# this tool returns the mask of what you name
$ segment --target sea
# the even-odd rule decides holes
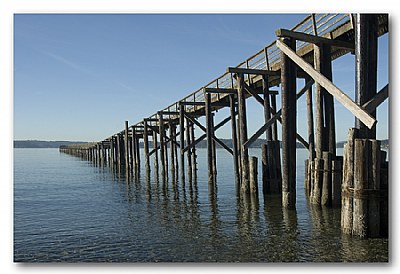
[[[389,238],[363,239],[342,235],[340,228],[340,209],[309,205],[304,190],[304,160],[309,156],[306,149],[297,149],[297,185],[295,210],[282,209],[280,197],[262,195],[261,172],[257,175],[260,193],[257,199],[245,200],[238,198],[234,181],[232,155],[221,149],[217,149],[217,163],[218,171],[215,191],[210,191],[207,179],[207,161],[205,149],[197,149],[197,182],[162,182],[155,176],[152,163],[152,173],[147,177],[142,167],[141,175],[128,179],[123,172],[112,171],[109,166],[96,166],[92,162],[51,149],[14,148],[13,212],[14,216],[13,243],[14,262],[34,263],[39,262],[215,262],[229,263],[238,262],[273,262],[277,263],[296,262],[389,262]],[[250,155],[258,157],[258,170],[261,170],[261,149],[250,149]],[[338,148],[338,155],[342,154],[342,150]]]

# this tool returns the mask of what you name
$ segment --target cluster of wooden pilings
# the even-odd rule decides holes
[[[109,164],[114,170],[123,171],[129,176],[139,176],[143,160],[146,176],[153,170],[155,177],[167,181],[180,182],[183,188],[186,181],[192,182],[197,180],[197,165],[196,146],[201,140],[207,139],[207,163],[209,190],[215,191],[217,183],[217,145],[233,155],[235,185],[239,196],[250,196],[257,199],[259,194],[257,178],[258,168],[258,158],[249,155],[249,146],[265,133],[265,142],[262,146],[262,191],[264,195],[281,195],[282,207],[293,210],[296,205],[296,150],[298,141],[310,152],[305,164],[305,192],[312,206],[342,207],[342,233],[363,237],[387,236],[388,218],[388,164],[376,138],[376,109],[388,96],[388,84],[377,93],[377,53],[378,37],[388,32],[388,14],[324,15],[312,14],[290,30],[280,29],[276,30],[277,40],[237,66],[228,68],[225,74],[179,101],[132,126],[126,120],[124,130],[98,143],[86,146],[62,147],[61,151],[82,157],[101,165]],[[332,83],[332,60],[349,53],[356,54],[356,101]],[[334,98],[356,117],[355,129],[350,130],[349,139],[344,151],[344,157],[336,154],[336,135]],[[263,106],[264,125],[249,137],[247,127],[246,101],[250,97]],[[297,100],[306,93],[308,136],[307,140],[297,132]],[[231,126],[232,146],[228,146],[217,137],[216,131],[229,122]],[[216,125],[215,120],[216,111],[225,107],[230,108],[230,115]],[[273,86],[280,86],[281,110],[277,105],[278,90],[271,90]],[[304,86],[296,94],[298,78],[304,79]],[[281,125],[281,142],[278,138],[278,121]],[[144,159],[141,160],[140,146],[142,141]],[[205,117],[205,125],[200,124],[199,117]],[[204,134],[195,136],[195,128]],[[151,168],[151,156],[154,164]]]

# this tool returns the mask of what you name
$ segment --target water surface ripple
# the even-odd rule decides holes
[[[127,181],[123,174],[111,173],[109,167],[98,167],[89,162],[64,154],[60,154],[57,149],[14,149],[14,262],[348,262],[388,262],[388,239],[376,239],[363,240],[340,235],[340,210],[309,206],[304,195],[303,185],[305,150],[298,149],[297,210],[283,210],[280,205],[280,197],[264,197],[260,194],[259,201],[237,199],[233,175],[231,155],[218,149],[218,177],[216,193],[209,193],[206,172],[206,150],[198,149],[198,182],[191,184],[187,181],[183,189],[181,182],[162,182],[155,180],[153,174],[147,179],[143,170],[140,179]],[[250,154],[260,157],[260,150],[251,149]],[[259,174],[259,186],[261,190],[261,174]]]

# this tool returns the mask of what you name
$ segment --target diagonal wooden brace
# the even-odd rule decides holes
[[[276,40],[276,46],[295,63],[320,85],[328,92],[335,97],[337,101],[338,101],[370,129],[375,125],[377,121],[362,107],[357,104],[346,94],[342,91],[323,75],[317,71],[308,63],[291,49],[282,42],[280,40]]]

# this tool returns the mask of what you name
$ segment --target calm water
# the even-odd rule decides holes
[[[108,167],[102,168],[94,166],[89,162],[64,154],[60,154],[57,149],[14,149],[14,261],[19,262],[207,262],[299,262],[388,261],[388,239],[358,240],[340,234],[340,210],[310,207],[305,198],[303,188],[305,150],[298,150],[298,167],[297,210],[283,210],[280,206],[280,198],[264,198],[260,194],[259,201],[243,202],[236,199],[231,156],[224,151],[218,149],[218,186],[216,195],[209,195],[206,173],[206,150],[198,149],[198,184],[191,187],[187,182],[184,190],[179,182],[177,186],[171,183],[165,188],[151,177],[149,181],[143,178],[129,182],[122,176],[111,173]],[[260,150],[253,149],[250,154],[260,156]]]

